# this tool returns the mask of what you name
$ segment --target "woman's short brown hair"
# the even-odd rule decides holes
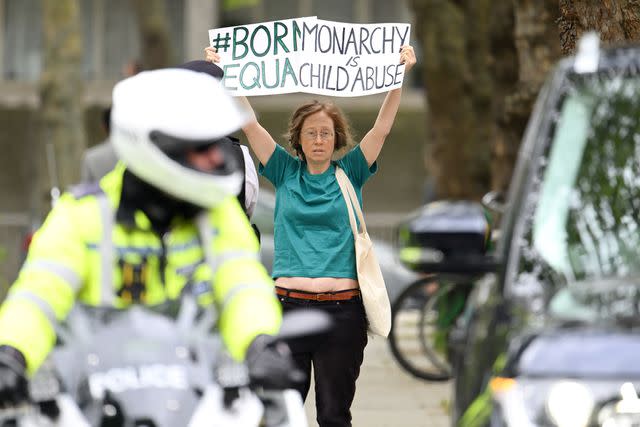
[[[293,113],[290,119],[286,136],[289,142],[296,155],[305,160],[300,140],[300,136],[304,122],[310,115],[323,111],[331,118],[334,126],[335,139],[334,142],[334,151],[337,151],[352,144],[352,136],[348,122],[342,111],[334,104],[328,101],[320,101],[314,100],[298,107]]]

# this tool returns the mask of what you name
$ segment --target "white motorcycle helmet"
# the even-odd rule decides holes
[[[229,195],[237,195],[243,182],[244,172],[233,162],[225,162],[224,166],[212,172],[201,172],[180,161],[180,154],[184,155],[187,150],[210,146],[220,139],[240,129],[248,120],[249,114],[240,107],[217,79],[209,75],[182,69],[163,69],[139,73],[116,84],[113,91],[110,138],[119,157],[134,175],[173,197],[204,208],[214,207]]]

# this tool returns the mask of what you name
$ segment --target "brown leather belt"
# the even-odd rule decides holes
[[[352,289],[343,291],[319,293],[307,292],[286,289],[280,287],[276,287],[276,292],[278,295],[292,298],[319,301],[338,301],[349,300],[361,294],[359,289]]]

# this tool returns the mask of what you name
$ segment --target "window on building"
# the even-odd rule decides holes
[[[241,7],[231,8],[223,8],[221,15],[221,26],[233,26],[267,21],[293,18],[305,16],[316,16],[321,19],[343,22],[371,23],[380,22],[408,22],[410,15],[407,0],[260,0],[253,2],[246,2]]]
[[[371,0],[371,22],[378,23],[382,23],[409,22],[410,18],[410,13],[406,0],[395,1],[383,0]]]
[[[264,15],[266,20],[280,20],[299,17],[301,13],[300,6],[300,1],[296,0],[263,0],[263,7]]]
[[[321,19],[335,21],[352,23],[350,22],[357,22],[355,14],[355,1],[335,0],[313,0],[311,15],[316,16]]]
[[[4,17],[3,70],[3,78],[9,80],[22,80],[33,81],[38,80],[42,66],[42,15],[41,0],[4,0],[4,8],[3,13]]]
[[[84,51],[82,64],[84,76],[89,80],[111,80],[123,78],[123,66],[140,58],[140,43],[137,23],[129,0],[80,0],[80,12],[82,24]],[[43,65],[43,33],[42,0],[0,0],[0,5],[3,5],[3,21],[0,28],[4,33],[2,49],[2,76],[6,80],[35,81],[39,79]],[[172,53],[171,61],[177,63],[184,62],[184,0],[165,0]]]
[[[96,41],[102,45],[103,58],[99,59],[103,63],[97,68],[98,60],[93,63],[92,77],[99,79],[118,79],[123,77],[123,69],[129,62],[139,60],[140,42],[136,19],[129,0],[108,0],[108,6],[99,13],[104,21],[105,31],[97,36],[103,40]]]

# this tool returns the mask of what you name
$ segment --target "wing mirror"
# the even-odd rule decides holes
[[[500,214],[504,213],[507,205],[504,193],[500,191],[490,191],[483,196],[481,202],[484,207]]]

